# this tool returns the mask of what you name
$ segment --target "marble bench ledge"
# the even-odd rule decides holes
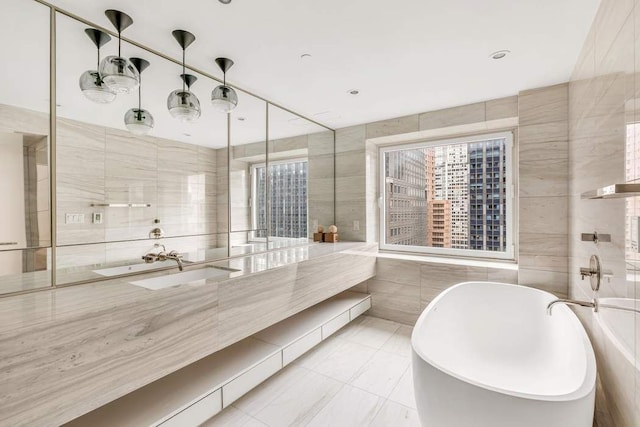
[[[297,254],[299,247],[212,263],[217,266],[241,269],[228,278],[207,280],[198,286],[186,285],[153,291],[131,285],[125,278],[0,299],[0,408],[0,425],[58,425],[73,419],[272,325],[374,276],[377,245],[343,242],[336,244],[316,244]],[[136,280],[166,273],[136,276]]]

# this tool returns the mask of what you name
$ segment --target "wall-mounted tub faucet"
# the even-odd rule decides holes
[[[594,312],[598,312],[598,303],[595,299],[590,302],[567,299],[557,299],[550,302],[547,306],[546,311],[549,316],[553,315],[552,314],[552,310],[554,305],[558,304],[562,304],[579,306],[593,308]]]

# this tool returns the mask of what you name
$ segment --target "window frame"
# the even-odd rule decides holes
[[[267,238],[256,237],[254,232],[259,230],[257,229],[258,215],[258,207],[256,202],[257,184],[258,175],[255,171],[259,168],[266,168],[266,176],[267,181],[269,178],[268,167],[279,164],[298,163],[307,163],[307,193],[306,197],[307,215],[307,235],[309,232],[309,206],[308,191],[309,177],[308,173],[309,167],[309,159],[306,157],[296,157],[294,158],[290,158],[270,161],[268,162],[252,163],[250,166],[250,181],[251,179],[250,192],[251,222],[252,231],[250,239],[254,241],[259,241],[264,242]],[[270,239],[293,239],[295,238],[290,238],[270,236]],[[267,237],[270,233],[269,224],[267,221],[266,230]],[[269,202],[267,197],[266,202],[268,206]]]
[[[379,165],[378,169],[379,179],[379,233],[380,238],[379,245],[380,250],[404,253],[409,253],[473,259],[482,259],[515,260],[515,238],[517,227],[514,213],[516,208],[515,189],[516,166],[514,162],[514,131],[510,130],[460,137],[426,140],[401,144],[391,144],[379,147]],[[401,150],[427,148],[446,145],[463,144],[486,141],[492,139],[505,139],[505,156],[506,170],[505,174],[506,188],[506,248],[505,252],[483,250],[448,248],[408,245],[386,244],[386,182],[385,159],[387,153]]]

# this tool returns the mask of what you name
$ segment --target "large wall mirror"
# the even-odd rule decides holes
[[[319,225],[326,227],[335,223],[334,210],[334,133],[315,123],[270,104],[269,113],[268,167],[262,167],[261,174],[266,182],[269,192],[267,204],[259,207],[260,216],[259,221],[267,224],[269,243],[271,248],[295,245],[307,242]]]
[[[217,110],[210,103],[211,91],[221,83],[205,73],[219,74],[211,57],[211,69],[198,74],[187,67],[185,80],[181,64],[135,44],[121,41],[121,55],[142,71],[140,90],[116,94],[80,89],[91,87],[100,60],[119,52],[117,36],[96,34],[97,28],[35,1],[6,0],[0,18],[0,33],[13,42],[5,46],[4,55],[12,59],[12,65],[0,71],[5,86],[0,93],[0,234],[0,294],[93,281],[176,266],[169,261],[146,264],[142,257],[149,252],[174,251],[182,254],[186,263],[198,263],[306,243],[315,226],[334,223],[333,164],[334,132],[237,88],[238,106],[229,114]],[[190,121],[180,120],[168,111],[168,98],[171,92],[186,90],[199,99],[200,118]],[[132,109],[153,116],[153,127],[147,134],[125,124],[125,115]],[[50,18],[55,18],[55,74],[50,74]],[[22,82],[24,69],[39,69],[27,82]],[[177,42],[171,58],[181,58],[182,50]],[[50,102],[52,76],[55,83],[55,99]]]
[[[0,293],[19,292],[51,286],[51,221],[50,198],[50,122],[49,117],[50,103],[49,68],[50,8],[37,3],[19,0],[5,0],[0,15],[0,37],[8,43],[3,43],[3,56],[10,59],[0,70],[1,87],[0,94]],[[39,70],[35,73],[29,73],[29,78],[25,80],[25,70]]]

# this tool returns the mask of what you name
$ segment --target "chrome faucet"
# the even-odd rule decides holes
[[[554,305],[562,303],[562,304],[579,306],[593,308],[594,312],[598,312],[598,302],[594,298],[591,302],[574,300],[568,299],[557,299],[550,302],[547,306],[546,311],[549,316],[553,315],[552,314],[552,310]]]
[[[153,263],[159,261],[173,260],[177,262],[179,270],[183,272],[183,263],[182,256],[176,251],[174,250],[167,253],[164,251],[157,253],[151,253],[145,254],[142,258],[145,263]]]
[[[176,261],[178,265],[179,271],[183,271],[183,264],[182,255],[180,255],[177,251],[173,250],[168,253],[162,252],[158,255],[158,260],[160,261],[164,261],[168,259]]]

